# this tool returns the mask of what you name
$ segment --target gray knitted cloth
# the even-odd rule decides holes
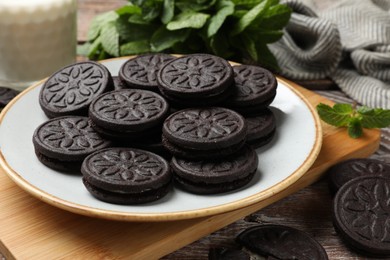
[[[390,0],[347,0],[341,1],[329,8],[321,11],[316,10],[315,5],[308,0],[284,0],[293,10],[290,21],[281,40],[269,46],[278,61],[281,68],[281,75],[294,80],[308,80],[330,78],[348,95],[359,103],[372,107],[390,108]]]

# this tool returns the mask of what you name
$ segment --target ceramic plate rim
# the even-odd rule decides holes
[[[181,211],[158,213],[148,213],[128,212],[108,210],[86,206],[59,198],[40,189],[31,184],[12,168],[7,162],[1,150],[0,151],[0,165],[8,176],[20,187],[31,195],[53,206],[75,213],[87,216],[113,220],[141,222],[154,222],[178,220],[188,219],[215,215],[235,210],[249,206],[262,201],[284,190],[290,186],[306,173],[315,161],[321,149],[322,143],[322,132],[321,123],[317,113],[306,98],[297,90],[291,86],[291,84],[281,77],[277,77],[277,80],[281,82],[299,98],[303,101],[313,117],[315,130],[315,140],[310,152],[301,165],[286,178],[270,187],[257,193],[241,199],[225,204],[200,209]],[[27,93],[42,84],[48,78],[46,78],[29,87],[12,100],[3,110],[0,115],[0,124],[2,123],[5,116],[12,106]],[[127,59],[131,57],[121,57],[99,61],[102,63],[120,59]]]

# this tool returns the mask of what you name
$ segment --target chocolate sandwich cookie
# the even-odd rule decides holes
[[[238,189],[250,182],[256,172],[258,165],[258,158],[256,153],[250,146],[245,146],[233,155],[219,159],[213,160],[209,159],[199,160],[194,160],[182,159],[174,157],[172,158],[171,165],[174,175],[175,183],[183,189],[192,193],[201,194],[213,194],[226,192]]]
[[[323,247],[313,238],[304,232],[287,226],[279,225],[261,225],[257,226],[254,226],[247,229],[242,232],[237,236],[236,241],[243,246],[253,252],[261,256],[267,257],[267,259],[306,259],[327,260],[328,258],[327,254]]]
[[[130,59],[124,63],[121,67],[119,71],[119,78],[130,88],[135,88],[149,90],[153,91],[158,92],[157,81],[157,74],[163,64],[175,58],[176,57],[166,54],[158,53],[160,54],[151,54],[141,55]]]
[[[258,148],[270,142],[275,134],[276,130],[276,122],[275,117],[272,111],[268,107],[260,114],[255,116],[251,116],[245,117],[245,119],[247,126],[247,143],[254,148]]]
[[[355,158],[343,161],[342,161],[329,168],[326,173],[329,179],[329,185],[330,189],[334,194],[344,184],[353,178],[370,175],[374,175],[379,176],[386,177],[390,178],[390,165],[382,162],[378,160],[366,158]]]
[[[39,104],[46,115],[50,118],[58,117],[68,115],[74,115],[87,116],[88,112],[88,108],[90,104],[97,96],[114,88],[114,84],[110,73],[106,67],[101,64],[90,61],[73,64],[65,67],[53,74],[44,84],[39,95]]]
[[[234,248],[226,248],[220,247],[222,248],[210,248],[208,255],[208,260],[233,260],[231,259],[238,260],[249,260],[253,259],[248,253],[242,250]]]
[[[277,81],[274,75],[268,70],[259,66],[243,65],[233,66],[234,73],[235,91],[233,95],[226,101],[226,106],[243,114],[244,115],[250,115],[255,114],[270,105],[276,96],[277,86]]]
[[[114,85],[114,90],[118,90],[128,88],[128,86],[117,76],[112,76],[113,81]]]
[[[105,93],[94,100],[90,105],[89,114],[93,126],[95,130],[105,137],[113,140],[130,141],[156,134],[161,136],[161,128],[164,120],[168,114],[169,106],[165,99],[156,93],[151,91],[136,89],[122,89]]]
[[[241,115],[229,109],[218,107],[210,107],[206,108],[192,108],[181,110],[170,115],[164,122],[162,132],[162,142],[165,148],[174,155],[180,158],[196,159],[211,158],[217,158],[229,155],[234,153],[242,147],[245,142],[247,131],[245,120]]]
[[[172,176],[168,162],[160,156],[150,152],[133,148],[109,148],[93,153],[84,160],[81,170],[83,177],[83,182],[89,192],[98,199],[106,202],[118,204],[139,204],[154,201],[160,199],[168,193],[171,187],[171,182]]]
[[[49,120],[40,125],[35,131],[33,135],[33,142],[36,154],[38,158],[42,163],[51,168],[56,170],[68,172],[72,171],[79,172],[81,164],[85,157],[97,150],[108,147],[112,144],[98,135],[89,124],[87,117],[71,116],[66,116]]]
[[[0,108],[3,107],[5,107],[13,98],[17,96],[20,92],[16,90],[4,87],[0,87]]]
[[[390,209],[389,205],[390,197],[390,180],[386,178],[375,176],[366,176],[352,179],[343,185],[337,192],[333,202],[333,222],[335,229],[343,240],[352,248],[359,252],[370,256],[381,257],[390,257],[390,245],[389,241],[390,233],[389,227],[390,219]]]
[[[166,63],[160,70],[157,77],[158,86],[162,95],[172,102],[172,106],[182,107],[186,105],[197,106],[211,106],[223,102],[231,93],[232,87],[234,80],[233,70],[230,64],[225,60],[219,57],[207,54],[193,54],[177,58]]]

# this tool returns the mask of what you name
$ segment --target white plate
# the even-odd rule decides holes
[[[272,142],[266,146],[257,150],[259,161],[258,170],[253,180],[246,186],[238,191],[215,195],[195,195],[175,189],[164,198],[156,202],[143,205],[131,206],[116,205],[99,201],[90,195],[81,182],[81,176],[63,174],[50,169],[41,164],[35,156],[32,141],[32,135],[37,126],[47,120],[38,103],[38,95],[43,82],[30,87],[15,99],[5,108],[0,116],[0,146],[1,154],[0,163],[10,177],[22,188],[31,194],[50,204],[72,212],[90,216],[110,219],[132,221],[160,221],[192,218],[217,214],[245,207],[270,197],[291,185],[308,170],[318,155],[322,141],[322,132],[317,114],[305,98],[290,86],[285,81],[278,79],[277,95],[271,106],[276,115],[277,123],[277,133]],[[127,58],[120,58],[103,61],[113,75],[116,75],[120,67]]]

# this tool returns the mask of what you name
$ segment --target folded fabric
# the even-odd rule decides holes
[[[281,40],[271,45],[270,49],[278,60],[282,75],[293,80],[308,80],[330,78],[348,95],[359,103],[372,107],[390,108],[390,2],[383,0],[347,0],[341,1],[327,9],[317,10],[311,0],[288,0],[284,2],[292,8],[293,12],[289,23]]]

